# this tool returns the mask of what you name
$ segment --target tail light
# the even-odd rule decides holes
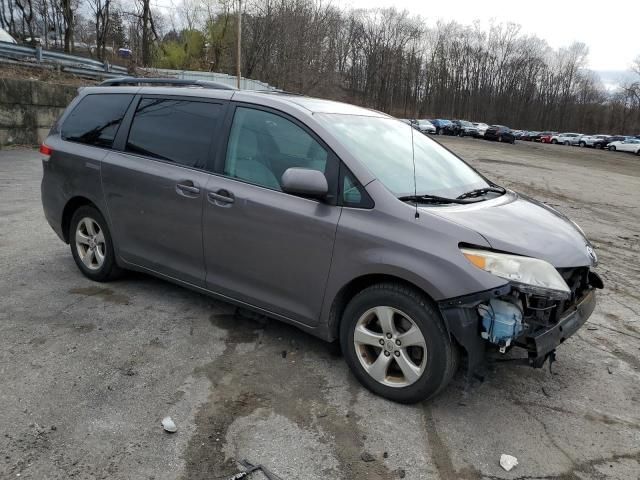
[[[45,144],[44,143],[40,145],[39,151],[40,153],[46,156],[50,156],[53,152],[53,149]]]

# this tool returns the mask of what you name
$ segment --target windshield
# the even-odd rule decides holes
[[[316,114],[315,116],[331,134],[335,136],[349,152],[367,167],[377,179],[381,182],[396,196],[417,195],[434,195],[452,198],[475,189],[489,187],[488,183],[476,172],[452,153],[424,135],[414,132],[412,128],[403,123],[391,118],[336,114]],[[412,144],[412,138],[415,152],[415,184]]]
[[[419,125],[427,126],[431,126],[432,125],[430,121],[426,120],[420,120],[418,121]]]

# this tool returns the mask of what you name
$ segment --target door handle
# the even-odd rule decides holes
[[[176,189],[182,192],[194,195],[196,195],[200,193],[200,188],[196,187],[191,181],[188,181],[184,183],[179,183],[176,185]]]
[[[222,189],[215,192],[209,192],[208,195],[209,200],[216,204],[232,204],[235,200],[233,194],[226,190]]]

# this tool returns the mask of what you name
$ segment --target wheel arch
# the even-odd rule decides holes
[[[373,285],[383,283],[394,283],[403,285],[416,291],[423,295],[431,301],[435,303],[432,297],[425,290],[414,283],[403,278],[392,274],[371,273],[361,275],[351,280],[340,289],[334,297],[331,306],[328,322],[328,332],[329,341],[333,341],[339,338],[339,330],[343,314],[348,304],[354,296],[363,290]]]
[[[68,245],[69,241],[69,228],[74,212],[79,208],[86,205],[94,207],[99,211],[101,211],[96,204],[88,198],[83,196],[75,196],[68,200],[64,207],[62,216],[61,225],[63,239]]]

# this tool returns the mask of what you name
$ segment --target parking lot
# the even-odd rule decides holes
[[[465,392],[462,373],[432,402],[405,407],[374,396],[354,381],[337,348],[273,320],[258,321],[236,316],[232,306],[150,277],[134,273],[112,284],[93,284],[79,273],[68,249],[45,222],[40,201],[41,168],[38,151],[25,149],[0,150],[0,478],[225,479],[237,472],[239,459],[263,464],[283,479],[479,479],[484,478],[639,479],[640,466],[640,157],[581,148],[519,142],[512,146],[469,138],[437,137],[495,182],[540,199],[564,212],[581,225],[596,247],[606,288],[599,293],[599,305],[585,327],[561,346],[552,372],[503,363],[494,366],[485,380]],[[517,456],[520,465],[507,474],[498,464],[502,452]],[[168,414],[176,421],[178,433],[165,434],[159,421]]]

